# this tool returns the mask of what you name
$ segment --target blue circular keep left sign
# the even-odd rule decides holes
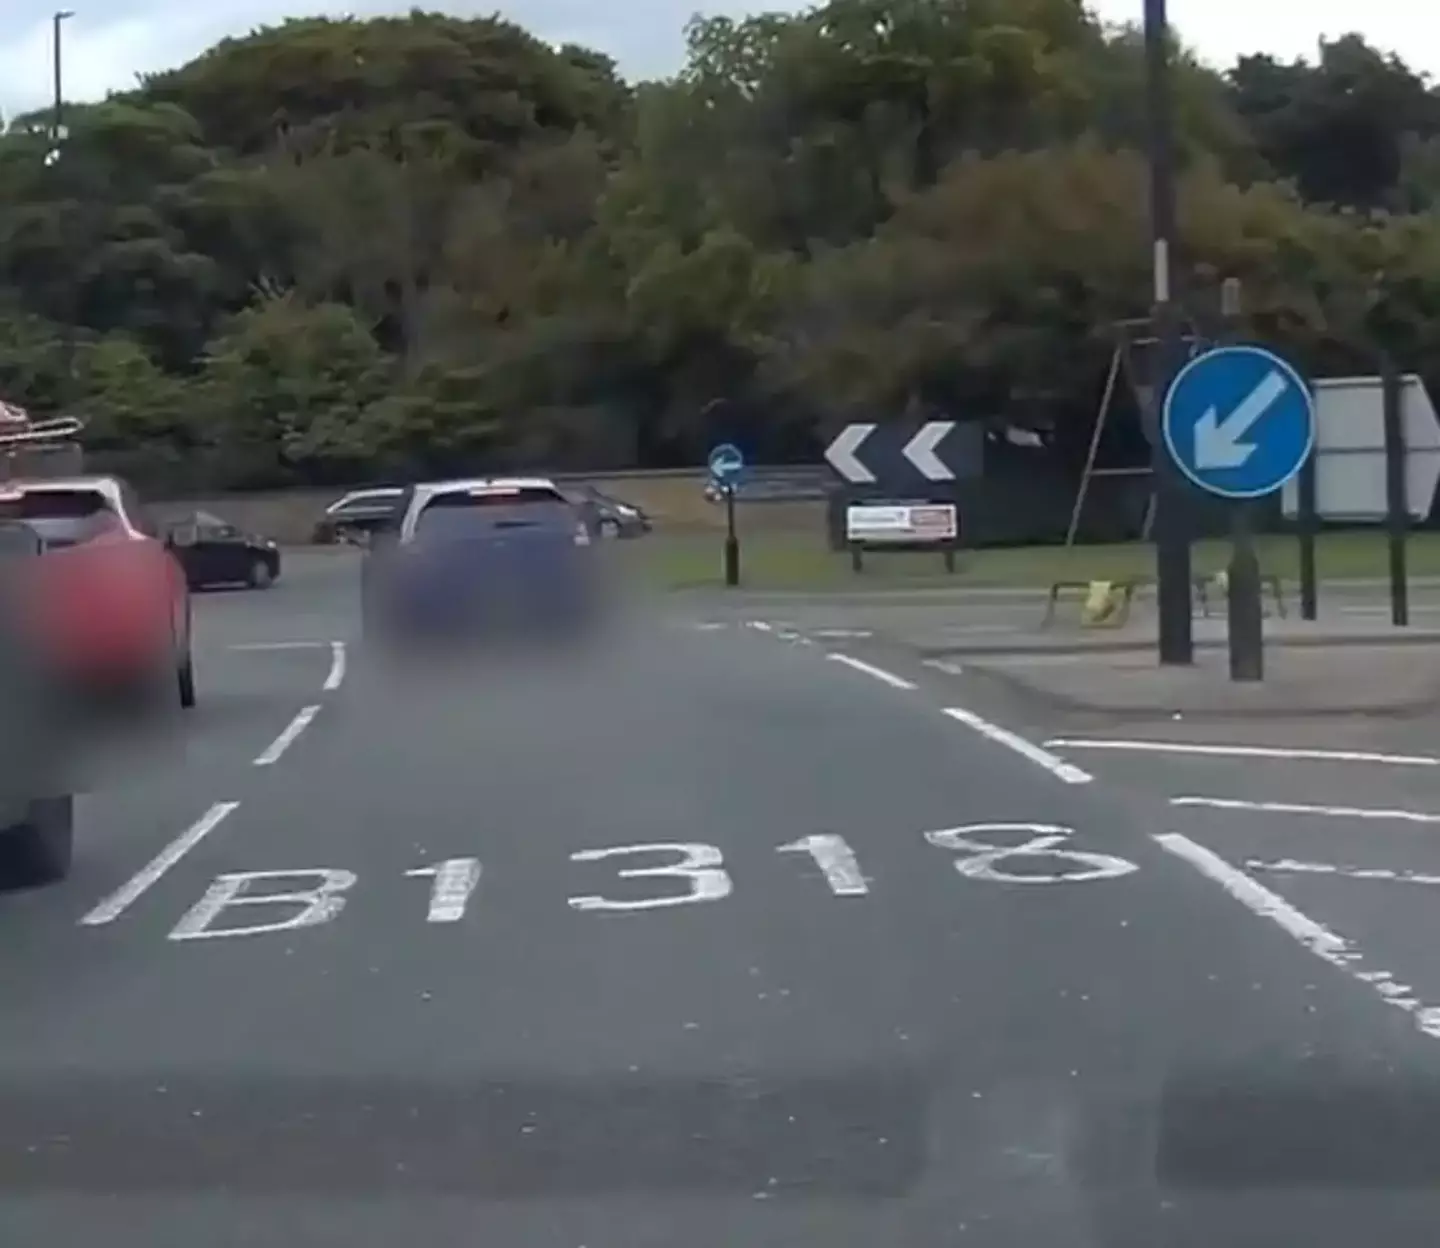
[[[745,467],[744,455],[735,444],[726,443],[718,445],[711,450],[708,459],[708,468],[713,480],[722,485],[731,484],[741,476]]]
[[[1229,346],[1212,349],[1195,357],[1178,372],[1165,395],[1161,413],[1161,433],[1168,453],[1181,472],[1200,489],[1223,498],[1240,499],[1260,498],[1278,490],[1300,471],[1313,449],[1315,437],[1314,401],[1309,387],[1294,367],[1275,353],[1255,346]]]

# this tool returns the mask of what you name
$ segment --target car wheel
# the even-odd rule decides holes
[[[274,578],[268,562],[263,559],[256,559],[251,564],[247,578],[247,582],[251,588],[258,589],[268,588],[273,582]]]
[[[32,887],[58,882],[69,874],[73,859],[74,799],[70,796],[35,800],[31,805],[25,821],[0,832],[0,882],[12,887]]]

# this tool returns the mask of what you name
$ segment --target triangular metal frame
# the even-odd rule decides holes
[[[1159,341],[1152,332],[1153,322],[1149,317],[1118,321],[1113,324],[1114,344],[1095,423],[1065,537],[1064,546],[1067,551],[1074,546],[1091,484],[1096,476],[1152,476],[1153,468],[1149,463],[1142,467],[1097,469],[1095,465],[1099,448],[1109,421],[1120,379],[1123,375],[1137,404],[1142,422],[1149,423],[1159,419],[1154,407],[1153,386],[1137,356],[1137,348],[1154,348]],[[1181,340],[1185,347],[1187,361],[1206,346],[1194,323],[1187,323],[1182,329]],[[1147,501],[1140,537],[1142,541],[1149,541],[1155,513],[1156,495],[1152,484]],[[1147,440],[1159,436],[1157,431],[1147,431]]]

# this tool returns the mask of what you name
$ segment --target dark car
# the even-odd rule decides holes
[[[313,537],[317,544],[332,544],[338,541],[347,541],[366,546],[375,533],[383,529],[395,519],[395,511],[406,491],[401,487],[376,487],[349,492],[328,507],[316,526]]]
[[[652,528],[652,521],[641,508],[612,496],[596,487],[588,485],[575,485],[564,488],[565,495],[580,512],[592,535],[604,538],[633,538],[649,533]]]
[[[66,782],[68,755],[66,721],[58,712],[61,702],[54,670],[35,653],[20,619],[19,595],[26,593],[25,578],[44,550],[40,536],[23,523],[0,522],[0,888],[49,884],[69,874],[73,850],[74,799]]]
[[[217,516],[204,512],[197,512],[169,529],[170,543],[192,589],[229,584],[266,589],[280,576],[281,556],[275,542],[260,536],[247,533]]]

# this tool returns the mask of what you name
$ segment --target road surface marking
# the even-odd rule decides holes
[[[873,637],[871,630],[840,628],[820,628],[812,631],[812,636],[818,639],[833,640],[861,640]]]
[[[1093,777],[1082,769],[1068,762],[1044,748],[964,708],[944,708],[944,713],[991,740],[1008,748],[1040,766],[1064,782],[1070,784],[1092,783]]]
[[[262,753],[253,760],[255,766],[266,766],[276,763],[316,716],[321,709],[320,705],[310,705],[301,709],[287,726]]]
[[[476,858],[455,858],[431,866],[412,869],[406,872],[407,877],[432,877],[434,881],[431,892],[427,921],[433,923],[451,923],[460,921],[464,916],[470,899],[481,879],[482,865]]]
[[[924,665],[949,675],[960,676],[964,674],[964,669],[961,664],[952,660],[934,659],[923,660]]]
[[[844,654],[831,652],[826,656],[829,660],[841,663],[855,670],[898,689],[912,690],[916,688],[915,684],[883,669],[856,658]]]
[[[237,800],[215,803],[204,815],[168,845],[151,861],[118,890],[105,899],[79,921],[84,925],[101,925],[115,920],[239,806]]]
[[[1187,796],[1168,799],[1173,807],[1200,807],[1224,810],[1297,815],[1309,815],[1340,818],[1414,822],[1425,824],[1440,824],[1440,815],[1406,810],[1339,806]]]
[[[700,631],[719,631],[724,629],[728,626],[724,622],[712,621],[697,621],[691,626]]]
[[[1363,970],[1363,954],[1354,943],[1309,918],[1283,898],[1207,848],[1180,834],[1165,833],[1154,836],[1162,847],[1200,872],[1257,916],[1269,920],[1318,957],[1372,988],[1383,1001],[1410,1014],[1419,1030],[1431,1038],[1440,1039],[1440,1008],[1426,1005],[1416,997],[1410,987],[1397,981],[1389,972]]]
[[[335,643],[323,641],[285,641],[283,642],[248,643],[233,644],[230,649],[237,651],[277,651],[303,649],[322,649],[333,645]]]
[[[681,862],[661,866],[623,869],[616,872],[621,878],[670,877],[687,880],[690,887],[686,893],[631,901],[617,902],[595,895],[570,897],[567,904],[579,910],[633,911],[722,899],[732,891],[732,881],[722,865],[723,857],[720,848],[704,843],[649,843],[581,851],[570,854],[573,862],[590,862],[621,854],[673,853],[680,856]]]
[[[331,641],[331,665],[323,686],[323,691],[332,691],[339,688],[344,678],[346,671],[346,647],[344,641]]]
[[[169,934],[169,939],[178,941],[268,933],[320,925],[336,918],[345,905],[344,893],[356,883],[357,876],[348,870],[328,868],[229,873],[218,876],[201,899],[181,919]],[[300,905],[299,911],[282,919],[239,927],[214,929],[211,925],[225,910],[244,906],[281,905]],[[251,895],[246,891],[253,882],[271,880],[296,880],[305,877],[315,879],[314,886],[289,892]]]
[[[1069,882],[1082,882],[1121,877],[1138,870],[1138,864],[1118,856],[1059,848],[1073,833],[1074,829],[1055,825],[1018,823],[979,823],[924,833],[925,840],[936,847],[968,852],[970,856],[957,859],[953,864],[957,872],[968,878],[993,882],[1025,884]],[[1048,873],[1019,873],[997,869],[997,864],[1012,858],[1051,859],[1058,865]],[[1022,843],[1008,847],[973,838],[977,834],[1002,834],[1023,833],[1030,837]],[[1079,870],[1059,870],[1058,863],[1078,864]]]
[[[772,625],[763,621],[748,621],[746,626],[756,631],[765,632],[772,632]]]
[[[1057,738],[1044,742],[1047,747],[1057,748],[1186,754],[1200,756],[1268,758],[1290,760],[1335,761],[1433,767],[1440,766],[1440,757],[1378,753],[1357,751],[1258,746],[1201,744],[1161,741],[1072,738]]]
[[[868,885],[853,850],[841,836],[830,834],[809,836],[788,844],[777,847],[776,853],[808,853],[821,870],[828,885],[835,894],[842,896],[857,896],[868,894]]]
[[[1328,863],[1301,861],[1289,859],[1270,861],[1251,859],[1245,864],[1249,869],[1277,873],[1336,875],[1355,879],[1406,882],[1430,885],[1440,885],[1440,875],[1376,868],[1360,868]]]

